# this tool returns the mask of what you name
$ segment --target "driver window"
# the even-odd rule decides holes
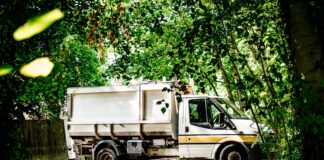
[[[193,126],[194,125],[206,128],[216,128],[221,127],[221,124],[218,123],[219,117],[220,116],[218,116],[220,112],[217,108],[216,105],[209,100],[203,99],[191,99],[193,100],[189,100],[190,121],[190,122]]]

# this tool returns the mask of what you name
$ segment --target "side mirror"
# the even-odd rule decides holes
[[[225,123],[225,113],[221,112],[219,115],[219,123],[220,125],[224,125]]]

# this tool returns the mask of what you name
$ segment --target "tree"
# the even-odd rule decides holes
[[[323,63],[323,47],[322,42],[324,33],[323,26],[323,20],[319,17],[324,13],[323,9],[324,5],[323,1],[316,0],[312,1],[300,1],[290,0],[288,1],[281,1],[281,4],[284,10],[284,17],[287,24],[287,32],[289,36],[289,41],[294,61],[294,81],[295,79],[294,102],[295,124],[300,131],[303,147],[303,159],[321,159],[324,155],[324,143],[323,139],[324,131],[323,127],[324,123],[324,111],[323,107],[324,103],[323,80],[324,80]]]
[[[107,64],[106,76],[122,79],[128,81],[134,78],[142,77],[146,79],[156,80],[164,78],[188,81],[188,77],[193,78],[200,92],[213,92],[218,95],[221,90],[226,90],[232,101],[238,102],[242,109],[252,112],[253,118],[257,121],[271,126],[277,137],[275,143],[270,142],[267,136],[263,137],[267,152],[270,158],[270,151],[279,148],[283,148],[275,153],[277,158],[290,159],[298,157],[299,145],[298,140],[295,136],[298,132],[293,125],[291,92],[292,88],[292,77],[289,70],[292,63],[283,22],[279,6],[274,1],[228,1],[178,1],[174,0],[144,1],[137,2],[126,2],[112,1],[103,4],[94,12],[96,16],[91,17],[90,29],[88,34],[90,42],[96,41],[109,51],[108,55],[114,55],[113,61]],[[267,135],[260,129],[260,133]]]
[[[5,159],[25,159],[25,155],[28,151],[19,139],[20,124],[24,119],[26,115],[36,119],[57,119],[61,109],[64,104],[65,91],[67,87],[97,85],[103,85],[104,81],[98,69],[99,65],[96,51],[87,46],[86,34],[83,28],[86,24],[87,20],[87,15],[82,16],[76,16],[76,11],[86,13],[92,2],[84,1],[80,2],[78,1],[72,2],[70,1],[62,2],[42,0],[37,2],[31,1],[26,1],[14,0],[0,5],[2,14],[1,21],[1,59],[0,63],[12,66],[13,70],[8,74],[0,77],[0,113],[1,121],[0,125],[1,129],[0,134],[0,138],[2,143],[0,151],[1,157]],[[26,40],[18,41],[14,40],[13,35],[14,31],[20,26],[26,22],[29,18],[54,9],[59,8],[63,11],[65,15],[64,19],[55,23],[49,28],[41,33]],[[24,76],[19,73],[19,68],[25,64],[39,57],[45,57],[49,58],[54,64],[54,68],[51,74],[44,78],[29,78]],[[86,4],[80,9],[79,3]]]

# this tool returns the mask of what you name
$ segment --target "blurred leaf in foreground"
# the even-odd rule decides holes
[[[15,40],[19,41],[30,38],[35,35],[43,31],[51,25],[56,21],[62,18],[63,18],[64,14],[58,9],[53,9],[53,10],[41,15],[28,19],[28,20],[25,24],[21,26],[15,31],[13,35]]]
[[[10,73],[13,69],[13,67],[9,65],[5,64],[1,64],[0,67],[0,76],[3,76]]]
[[[53,62],[50,61],[48,57],[40,57],[42,58],[38,58],[29,63],[25,65],[20,69],[20,73],[25,76],[28,77],[35,78],[40,76],[44,77],[48,76],[51,72],[54,66]]]

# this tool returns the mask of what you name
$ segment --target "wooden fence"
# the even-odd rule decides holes
[[[24,122],[22,130],[22,140],[25,145],[31,149],[31,153],[28,156],[28,160],[68,160],[67,153],[66,144],[64,130],[63,121],[57,121],[53,122],[49,121],[37,121],[29,120]]]

